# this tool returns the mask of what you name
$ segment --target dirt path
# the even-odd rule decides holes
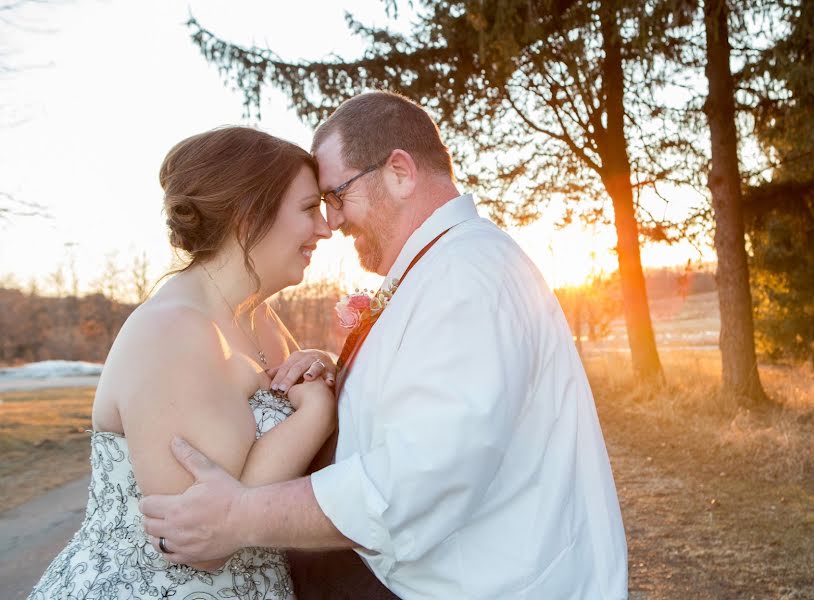
[[[5,600],[18,600],[26,598],[46,568],[78,528],[84,516],[88,495],[88,478],[84,477],[43,494],[35,499],[0,514],[0,596]]]

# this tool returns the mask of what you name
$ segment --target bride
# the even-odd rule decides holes
[[[190,262],[129,317],[110,350],[93,405],[92,478],[86,516],[80,529],[47,569],[31,594],[30,599],[128,598],[133,600],[163,598],[294,598],[285,554],[270,548],[247,548],[215,562],[192,565],[173,565],[154,549],[144,533],[137,504],[142,495],[180,493],[194,482],[174,458],[169,447],[173,436],[182,436],[249,487],[300,477],[336,426],[335,403],[331,386],[335,367],[326,353],[300,350],[265,300],[281,289],[300,282],[318,241],[332,235],[321,213],[315,161],[299,147],[248,127],[227,127],[200,134],[180,142],[167,154],[160,171],[171,244],[187,254]],[[271,391],[270,367],[285,363],[286,378],[305,372],[304,383],[288,388],[278,376],[273,382],[283,395]],[[173,552],[162,538],[161,551]],[[297,349],[289,355],[289,342]]]

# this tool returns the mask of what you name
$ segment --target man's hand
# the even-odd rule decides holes
[[[182,495],[155,495],[144,497],[138,505],[144,516],[144,527],[153,546],[160,552],[159,541],[163,537],[167,553],[162,555],[171,562],[193,565],[227,557],[242,547],[251,545],[246,538],[250,523],[241,523],[241,518],[247,516],[241,505],[245,504],[246,490],[240,483],[181,438],[175,437],[171,445],[172,451],[178,461],[194,478],[194,483]]]

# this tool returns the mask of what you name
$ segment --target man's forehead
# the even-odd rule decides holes
[[[319,168],[321,181],[323,173],[327,179],[340,174],[344,169],[344,162],[342,159],[342,140],[338,133],[334,132],[325,138],[325,140],[315,149],[315,155]]]

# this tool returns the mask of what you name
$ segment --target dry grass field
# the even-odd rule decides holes
[[[719,362],[715,352],[662,353],[669,382],[661,388],[637,386],[618,354],[608,358],[593,357],[587,364],[617,484],[628,538],[631,598],[664,599],[814,599],[814,374],[810,367],[763,367],[760,376],[777,406],[758,412],[739,409],[717,392]]]
[[[24,502],[45,491],[89,473],[90,437],[84,430],[90,429],[92,403],[94,390],[87,388],[55,388],[25,392],[7,392],[0,394],[0,492],[0,512]]]

